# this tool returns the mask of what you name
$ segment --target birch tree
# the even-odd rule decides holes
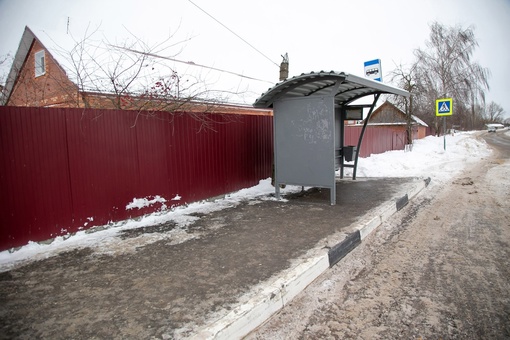
[[[481,113],[476,111],[477,103],[485,103],[485,91],[489,89],[489,81],[490,71],[473,61],[473,54],[478,44],[472,27],[464,28],[460,26],[448,27],[436,22],[430,25],[431,30],[429,39],[426,43],[426,49],[415,49],[416,63],[416,72],[420,87],[424,93],[420,94],[426,99],[429,108],[434,108],[433,98],[453,97],[456,109],[453,111],[462,114],[470,111],[470,116],[464,116],[464,123],[470,128],[474,128]],[[440,131],[439,127],[440,121],[435,117],[434,122],[436,131]],[[435,110],[428,110],[433,114]]]

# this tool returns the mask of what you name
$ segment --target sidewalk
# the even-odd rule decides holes
[[[194,238],[179,244],[173,244],[167,240],[139,247],[134,253],[112,256],[95,254],[89,249],[82,249],[60,255],[0,274],[0,338],[104,339],[195,338],[199,339],[218,338],[230,339],[244,335],[264,321],[360,242],[374,228],[426,186],[426,180],[414,178],[341,180],[337,184],[337,206],[329,205],[329,189],[316,189],[286,197],[287,201],[247,201],[236,207],[204,215],[187,230]],[[150,232],[165,232],[170,226],[160,226]],[[126,233],[125,238],[135,241],[136,233]]]

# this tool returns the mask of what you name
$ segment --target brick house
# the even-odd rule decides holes
[[[272,115],[272,110],[266,109],[256,109],[250,106],[246,106],[212,103],[189,98],[182,100],[170,100],[153,96],[117,94],[104,92],[83,90],[70,78],[65,66],[69,69],[69,61],[65,60],[42,42],[29,27],[26,26],[5,85],[1,90],[0,105],[13,106],[89,108],[158,111],[185,112],[199,112],[264,115]]]
[[[48,50],[29,28],[26,26],[17,51],[3,91],[3,104],[11,106],[60,107],[81,107],[83,106],[77,86],[69,80],[65,71]]]

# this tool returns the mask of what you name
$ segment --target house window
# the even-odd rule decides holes
[[[45,52],[46,51],[42,50],[35,53],[35,77],[41,76],[45,74]]]

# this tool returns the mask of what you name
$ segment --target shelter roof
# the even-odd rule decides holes
[[[321,71],[317,73],[313,72],[293,77],[277,84],[259,97],[254,104],[255,107],[272,107],[274,102],[280,99],[305,97],[313,95],[331,95],[331,90],[335,91],[334,98],[336,105],[346,105],[357,99],[373,94],[394,94],[408,97],[409,93],[404,90],[372,80],[349,74],[342,72],[328,71],[330,72]]]

